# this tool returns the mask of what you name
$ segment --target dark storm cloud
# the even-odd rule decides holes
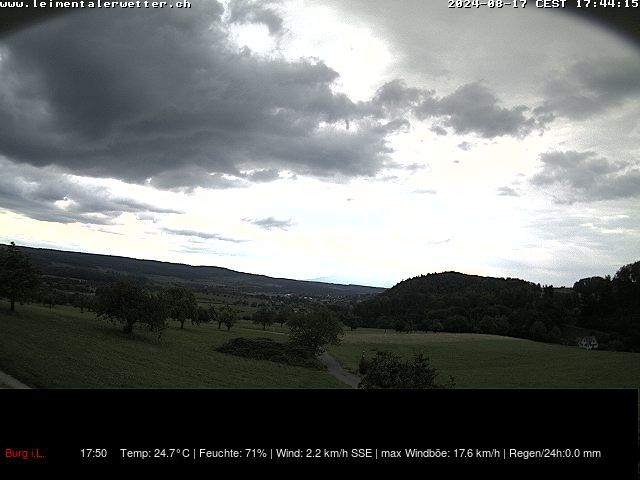
[[[435,119],[434,132],[474,133],[489,138],[503,135],[524,136],[540,126],[525,106],[501,107],[496,96],[480,84],[467,84],[446,97],[436,97],[434,91],[412,88],[399,78],[383,84],[369,101],[354,103],[345,95],[331,90],[340,75],[320,61],[304,59],[295,62],[257,56],[230,43],[227,23],[264,22],[273,34],[281,31],[283,23],[272,2],[232,1],[226,15],[222,5],[210,0],[188,10],[80,11],[7,37],[0,46],[0,154],[14,161],[40,167],[54,165],[64,171],[84,176],[109,177],[164,189],[235,188],[278,179],[280,170],[339,181],[355,177],[374,177],[385,167],[393,166],[389,136],[409,129],[408,115]]]
[[[379,88],[372,99],[368,102],[360,102],[358,105],[363,112],[372,114],[379,118],[392,118],[404,115],[412,108],[413,108],[426,96],[433,92],[427,91],[416,88],[408,87],[403,79],[396,79],[386,83]]]
[[[30,166],[18,165],[0,159],[0,206],[38,220],[51,221],[63,223],[112,224],[124,212],[144,214],[183,213],[178,210],[156,206],[135,199],[116,196],[105,187],[80,183],[52,168],[38,169]]]
[[[233,23],[237,23],[241,24],[252,23],[264,24],[269,30],[270,34],[275,35],[280,33],[283,28],[283,21],[279,14],[274,9],[269,7],[269,4],[279,3],[276,1],[263,0],[260,2],[249,0],[232,0],[229,5],[229,21]]]
[[[247,181],[273,180],[278,169],[328,178],[375,175],[389,160],[388,136],[408,125],[405,119],[381,119],[374,111],[366,112],[343,94],[333,93],[332,86],[339,74],[318,60],[287,61],[256,56],[229,43],[226,24],[221,20],[222,8],[215,2],[201,3],[197,9],[174,11],[81,11],[13,35],[1,45],[0,84],[0,155],[36,166],[55,165],[78,174],[114,178],[166,188],[220,188],[241,186],[242,171],[263,171]],[[402,102],[397,95],[414,96],[411,89],[398,86],[381,90],[376,108],[380,111],[396,109]],[[236,19],[249,18],[238,12],[258,8],[252,3],[237,2]],[[358,128],[344,129],[347,119]]]
[[[523,105],[519,105],[509,108],[500,106],[500,101],[490,89],[478,83],[470,83],[462,86],[448,96],[442,97],[429,96],[415,110],[415,114],[420,118],[439,118],[442,124],[432,128],[438,135],[447,131],[442,127],[448,127],[458,134],[466,134],[473,133],[485,138],[493,138],[503,136],[524,137],[536,130],[543,128],[545,123],[551,120],[547,115],[539,118],[532,114],[530,108]]]
[[[584,119],[618,106],[628,99],[640,95],[640,63],[635,59],[613,57],[596,61],[575,63],[564,71],[555,75],[546,82],[543,89],[545,100],[542,105],[537,111],[549,114],[561,115],[571,119]]]
[[[285,231],[292,227],[294,223],[291,219],[283,220],[279,220],[272,217],[266,217],[268,218],[256,219],[244,219],[244,221],[252,224],[266,230],[280,229]]]
[[[209,240],[211,239],[225,242],[238,243],[242,243],[247,241],[226,237],[220,234],[214,233],[210,233],[198,231],[166,228],[162,228],[163,231],[177,236],[196,237]]]
[[[251,172],[246,174],[246,178],[250,181],[258,183],[264,183],[274,181],[280,178],[278,170],[272,169],[268,169],[264,170],[259,170]]]
[[[184,191],[191,191],[197,187],[217,189],[242,188],[249,185],[240,178],[240,173],[234,175],[230,174],[212,173],[201,167],[185,165],[179,169],[170,169],[159,173],[151,178],[150,182],[155,187],[161,189]]]
[[[593,201],[640,196],[640,169],[638,165],[630,162],[609,160],[592,151],[581,152],[571,151],[553,151],[540,155],[541,169],[530,179],[530,183],[536,187],[552,189],[555,200],[560,203],[572,203],[576,201]]]

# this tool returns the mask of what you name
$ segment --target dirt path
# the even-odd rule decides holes
[[[30,387],[17,380],[9,375],[4,373],[0,371],[0,389],[30,389]]]
[[[352,388],[358,388],[358,384],[360,383],[360,377],[347,371],[337,362],[335,358],[331,356],[325,351],[319,358],[320,361],[325,365],[326,365],[330,374],[340,381],[348,385]]]

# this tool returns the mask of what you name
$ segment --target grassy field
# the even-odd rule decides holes
[[[131,336],[123,335],[119,326],[97,319],[90,313],[81,314],[78,309],[67,307],[18,306],[16,312],[10,313],[6,302],[0,302],[0,369],[33,387],[60,388],[338,388],[345,387],[326,372],[231,356],[216,352],[214,348],[234,337],[267,337],[279,341],[285,341],[287,328],[274,325],[265,331],[247,321],[241,321],[229,331],[217,329],[217,324],[200,326],[186,325],[182,331],[173,323],[159,343],[155,335],[139,329]],[[370,359],[377,350],[389,350],[407,357],[419,352],[426,353],[441,373],[443,382],[452,374],[458,388],[601,388],[640,387],[640,354],[622,352],[586,351],[576,348],[505,337],[473,334],[403,334],[372,329],[359,329],[345,334],[341,345],[330,348],[330,352],[347,370],[356,371],[363,349]]]
[[[458,388],[640,388],[640,354],[624,352],[586,351],[577,348],[506,337],[475,334],[421,333],[407,334],[370,329],[359,329],[352,332],[347,332],[341,345],[330,349],[330,353],[346,368],[352,371],[356,371],[363,349],[369,358],[374,356],[376,350],[388,350],[409,358],[417,352],[424,352],[441,373],[440,382],[452,375]]]
[[[135,330],[132,337],[123,335],[119,326],[97,319],[90,313],[81,314],[78,309],[61,306],[51,309],[34,305],[18,306],[16,312],[10,314],[6,302],[0,302],[0,369],[32,387],[57,388],[345,388],[344,384],[338,382],[325,371],[282,365],[271,362],[246,359],[216,352],[214,348],[233,337],[267,337],[284,341],[287,337],[273,330],[264,332],[247,322],[241,322],[229,331],[217,329],[217,325],[193,326],[187,323],[184,331],[177,328],[175,322],[165,332],[160,343],[155,336],[141,329]]]

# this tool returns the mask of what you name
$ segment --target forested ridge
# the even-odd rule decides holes
[[[404,280],[385,292],[357,303],[346,322],[351,326],[375,327],[400,331],[471,332],[512,336],[550,342],[574,344],[576,331],[597,336],[602,349],[640,351],[640,261],[620,268],[614,277],[593,277],[578,280],[572,288],[555,288],[551,285],[543,286],[519,279],[484,277],[453,272],[435,273]]]

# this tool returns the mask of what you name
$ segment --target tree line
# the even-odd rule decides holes
[[[572,344],[575,339],[567,338],[568,325],[596,332],[601,346],[612,350],[640,351],[640,261],[621,267],[614,276],[584,278],[576,282],[572,288],[556,288],[510,278],[505,279],[465,275],[454,272],[424,275],[403,281],[381,294],[357,301],[336,298],[326,304],[330,312],[349,328],[370,327],[407,332],[415,331],[495,334],[526,338],[540,341]],[[192,291],[178,286],[158,290],[144,287],[137,281],[120,280],[82,292],[64,293],[41,281],[27,254],[23,253],[12,243],[9,247],[0,249],[0,295],[8,299],[12,311],[16,303],[34,298],[52,307],[57,303],[66,303],[95,312],[100,316],[123,324],[123,331],[130,333],[137,322],[154,331],[162,332],[168,319],[178,321],[183,329],[187,320],[195,324],[218,322],[218,328],[230,329],[238,319],[238,313],[228,305],[219,308],[199,306]],[[274,324],[289,324],[292,317],[299,323],[307,306],[284,304],[278,308],[263,305],[247,318],[264,329]]]
[[[580,280],[571,288],[556,288],[510,278],[505,279],[467,275],[454,272],[424,275],[403,281],[384,293],[357,303],[340,307],[340,315],[344,324],[351,328],[368,327],[405,332],[413,331],[497,334],[557,343],[572,343],[573,339],[567,339],[563,332],[568,325],[597,331],[602,345],[613,350],[640,351],[640,261],[620,268],[614,277],[594,277]]]
[[[11,311],[15,310],[15,303],[35,298],[51,307],[57,304],[67,303],[82,309],[93,311],[99,317],[121,324],[123,333],[131,334],[137,325],[161,335],[170,320],[178,321],[182,330],[187,320],[196,325],[217,321],[218,328],[231,329],[238,319],[238,313],[228,305],[217,308],[210,304],[207,308],[199,305],[193,291],[181,286],[156,289],[146,288],[134,279],[123,278],[98,286],[93,293],[80,293],[66,294],[56,290],[38,288],[45,284],[32,264],[29,255],[20,251],[12,242],[9,247],[0,249],[0,294],[9,300]],[[322,353],[328,344],[336,343],[343,330],[337,319],[326,307],[318,306],[310,311],[298,311],[286,306],[278,310],[264,305],[256,311],[251,318],[255,324],[261,325],[263,329],[276,323],[288,325],[291,342],[307,351],[313,356]]]

